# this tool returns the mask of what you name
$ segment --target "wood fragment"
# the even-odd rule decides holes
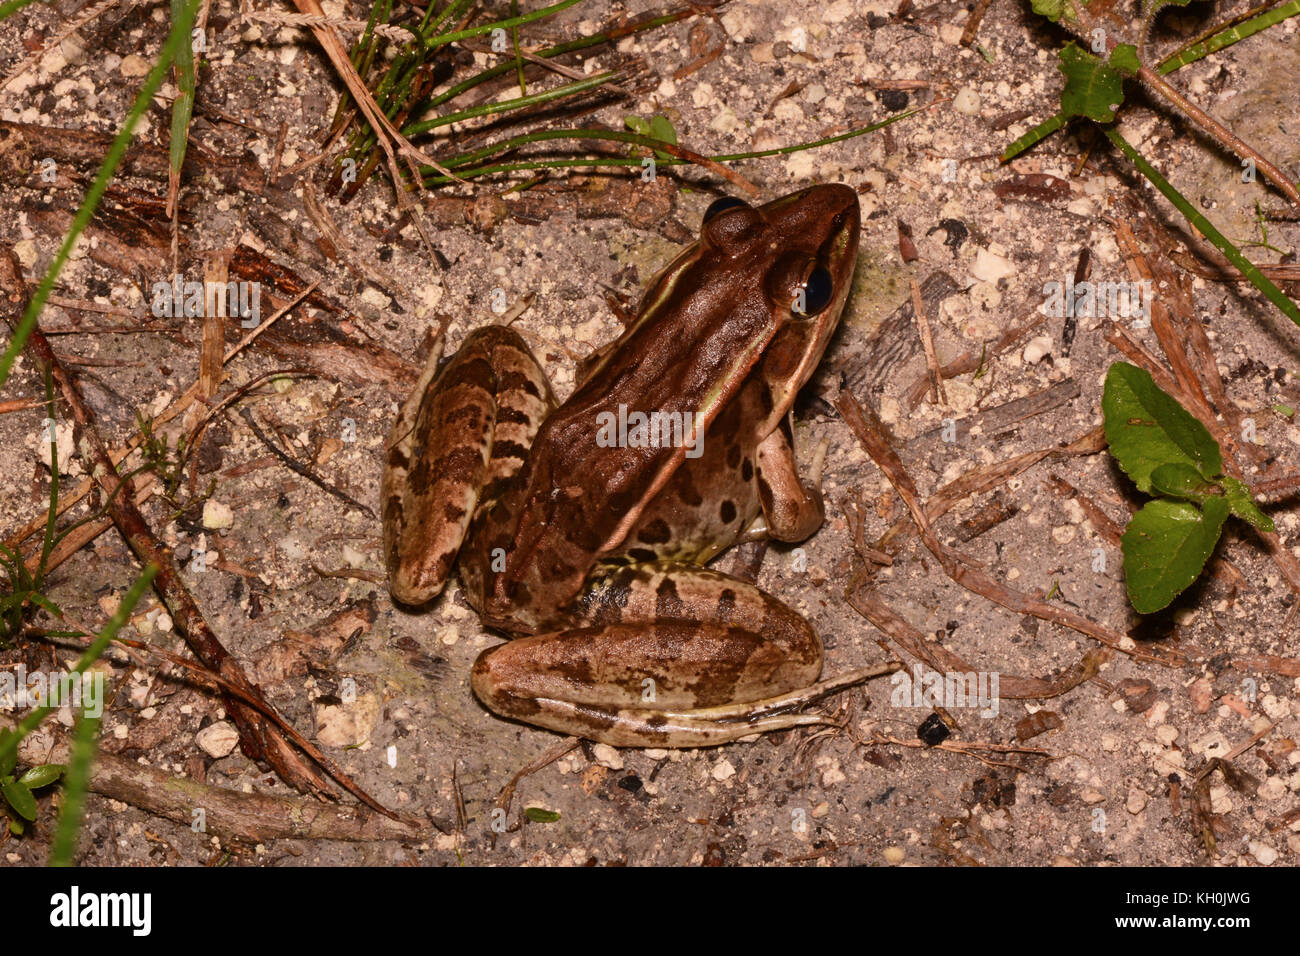
[[[195,810],[202,810],[206,831],[224,839],[238,839],[256,843],[279,839],[315,839],[353,841],[410,840],[421,838],[423,829],[409,821],[389,818],[360,806],[326,804],[313,800],[290,799],[220,787],[168,774],[135,761],[100,750],[94,758],[89,785],[91,791],[188,827],[196,823]],[[69,762],[67,736],[48,723],[19,743],[19,759],[29,765]],[[17,722],[0,713],[0,726],[12,730]]]
[[[929,375],[932,399],[937,405],[948,406],[947,398],[944,392],[931,330],[920,287],[915,278],[911,277],[910,282],[913,309]]]
[[[906,505],[917,527],[920,538],[954,582],[1008,609],[1069,627],[1127,655],[1169,667],[1181,666],[1185,656],[1173,649],[1147,650],[1133,644],[1125,635],[1080,614],[1001,584],[982,571],[972,568],[970,561],[942,544],[934,534],[914,484],[896,453],[885,438],[881,426],[869,424],[867,413],[846,389],[836,401],[836,406],[864,449],[882,470]],[[871,412],[871,419],[878,423],[878,419]]]

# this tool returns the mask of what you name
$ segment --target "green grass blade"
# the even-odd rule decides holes
[[[0,21],[1,21],[35,1],[33,0],[10,0],[0,5]]]
[[[582,1],[583,0],[561,0],[559,2],[524,15],[432,37],[425,41],[430,48],[442,46],[452,42],[489,33],[498,28],[509,29],[551,16]]]
[[[618,72],[610,71],[544,91],[499,102],[488,103],[426,121],[410,124],[402,129],[402,134],[409,139],[443,126],[473,118],[503,113],[580,94],[609,82],[619,76]]]
[[[176,71],[177,95],[173,102],[169,152],[171,172],[178,183],[188,142],[188,134],[194,103],[197,84],[193,46],[192,41],[180,44],[175,53],[174,64]],[[174,23],[183,17],[187,0],[171,0],[171,11]]]
[[[1285,315],[1300,327],[1300,308],[1263,274],[1207,219],[1184,197],[1112,127],[1102,126],[1103,132],[1139,170],[1177,209],[1192,224],[1265,296]]]
[[[1155,69],[1158,74],[1167,75],[1182,67],[1249,37],[1279,22],[1300,13],[1300,0],[1291,0],[1291,2],[1264,12],[1257,16],[1223,30],[1194,45],[1174,53],[1160,62]]]
[[[88,716],[84,712],[78,721],[69,745],[68,765],[64,773],[63,802],[52,841],[49,865],[53,867],[68,867],[74,865],[78,839],[81,827],[101,718]]]
[[[4,384],[17,357],[23,349],[79,236],[86,228],[124,156],[133,137],[136,126],[164,81],[166,73],[182,45],[189,46],[195,16],[201,0],[190,0],[183,9],[181,17],[173,21],[172,28],[156,62],[148,74],[130,109],[121,129],[113,141],[73,220],[68,233],[32,297],[22,319],[15,330],[9,347],[0,358],[0,387]],[[0,8],[0,18],[7,14],[4,8]]]
[[[1000,162],[1007,162],[1064,126],[1068,118],[1063,112],[1056,114],[1032,129],[1016,140],[1005,149],[1000,158]]]
[[[125,623],[158,572],[157,566],[150,564],[144,569],[120,602],[118,608],[96,640],[87,648],[72,671],[72,675],[81,675],[99,659]],[[0,764],[16,751],[19,742],[34,730],[54,708],[47,704],[33,709],[18,725],[13,733],[5,736],[0,746]]]

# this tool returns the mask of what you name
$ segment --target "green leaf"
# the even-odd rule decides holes
[[[551,823],[560,820],[560,813],[540,807],[527,807],[524,812],[526,818],[532,822],[541,823]]]
[[[16,749],[11,750],[2,746],[9,741],[13,734],[7,730],[0,730],[0,777],[5,777],[11,774],[15,768],[17,759]]]
[[[633,115],[625,116],[625,123],[631,131],[643,136],[674,145],[678,142],[676,131],[667,117],[660,114],[653,117],[649,120]],[[672,158],[669,154],[655,149],[655,156],[660,160],[666,161]]]
[[[1166,608],[1177,596],[1197,579],[1214,549],[1229,511],[1226,497],[1213,497],[1206,500],[1203,511],[1188,503],[1159,499],[1149,502],[1131,520],[1121,540],[1129,597],[1134,609],[1145,615]]]
[[[1034,12],[1047,18],[1053,22],[1059,21],[1062,15],[1071,20],[1075,19],[1075,13],[1068,0],[1031,0],[1031,6]]]
[[[29,821],[35,821],[37,812],[37,804],[31,791],[27,786],[9,776],[0,780],[0,792],[9,804],[20,816]]]
[[[1222,481],[1231,513],[1261,531],[1274,532],[1275,526],[1271,518],[1262,512],[1255,503],[1247,486],[1231,476],[1225,476]]]
[[[1121,73],[1071,41],[1059,53],[1059,68],[1067,80],[1061,95],[1062,112],[1068,115],[1081,115],[1101,123],[1111,123],[1115,117],[1115,110],[1123,101],[1123,77]]]
[[[1137,51],[1135,46],[1131,44],[1117,44],[1109,58],[1109,64],[1126,76],[1132,76],[1138,74],[1140,67],[1140,62],[1137,56]]]
[[[8,824],[10,833],[15,836],[21,836],[25,829],[23,821],[18,818],[10,818]]]
[[[1200,502],[1211,496],[1221,494],[1222,490],[1218,484],[1207,480],[1192,466],[1179,462],[1170,462],[1159,466],[1152,470],[1150,480],[1153,492],[1191,501]]]
[[[60,764],[43,764],[29,769],[19,778],[19,782],[32,790],[39,789],[54,783],[62,774],[65,768]]]
[[[1107,374],[1102,401],[1105,433],[1112,455],[1141,491],[1151,494],[1151,472],[1161,464],[1178,463],[1190,465],[1204,478],[1215,478],[1222,470],[1221,452],[1218,445],[1206,428],[1174,399],[1156,385],[1148,372],[1130,364],[1120,362],[1112,364]]]

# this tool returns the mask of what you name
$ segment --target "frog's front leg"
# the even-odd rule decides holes
[[[812,626],[790,608],[744,581],[696,566],[660,562],[617,569],[586,593],[568,628],[516,639],[483,652],[473,666],[472,689],[488,708],[503,716],[620,747],[703,747],[725,743],[751,734],[829,722],[822,716],[787,712],[827,694],[893,669],[893,665],[855,672],[833,681],[816,683],[822,667],[822,645]]]
[[[786,542],[801,542],[821,528],[825,515],[823,497],[820,489],[824,447],[820,450],[813,463],[809,482],[801,480],[793,448],[793,438],[787,418],[757,445],[758,492],[762,511],[762,530],[771,538]]]

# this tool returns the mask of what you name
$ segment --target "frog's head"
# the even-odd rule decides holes
[[[763,290],[777,330],[763,357],[763,373],[781,397],[790,399],[811,376],[837,326],[851,286],[860,232],[860,208],[855,190],[844,184],[815,185],[754,208],[735,198],[718,199],[706,213],[701,230],[701,242],[720,250],[753,250],[754,241],[762,236]]]

